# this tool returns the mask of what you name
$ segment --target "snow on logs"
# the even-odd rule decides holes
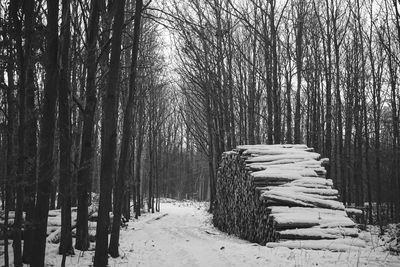
[[[248,240],[272,247],[281,246],[292,248],[327,249],[337,251],[344,251],[352,248],[365,246],[364,242],[358,239],[358,230],[355,223],[348,217],[344,206],[338,199],[338,191],[333,188],[332,180],[325,178],[326,172],[325,167],[329,159],[320,159],[320,155],[304,145],[247,145],[238,147],[232,151],[223,153],[221,162],[218,171],[216,189],[216,203],[213,213],[213,224],[221,230]]]
[[[47,225],[46,238],[48,243],[59,243],[61,236],[61,212],[60,208],[55,210],[49,210],[48,217]],[[97,219],[97,215],[98,205],[91,205],[88,209],[89,220],[88,224],[89,230],[89,237],[91,241],[94,241],[95,237],[96,223]],[[76,235],[76,226],[77,208],[72,206],[71,211],[71,220],[72,236],[75,237]],[[8,232],[11,233],[11,229],[14,222],[15,212],[10,210],[9,214],[8,227],[9,227]],[[0,212],[0,228],[4,228],[4,213]],[[25,211],[23,214],[23,228],[25,224]],[[4,238],[3,230],[0,234],[0,239]],[[110,218],[112,221],[112,213],[110,213]],[[12,239],[12,234],[8,237]]]

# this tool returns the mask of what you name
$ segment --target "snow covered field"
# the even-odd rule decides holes
[[[285,248],[269,248],[248,242],[221,232],[214,228],[211,223],[211,215],[206,212],[207,205],[204,203],[170,201],[161,203],[161,213],[145,214],[138,220],[129,222],[128,226],[121,232],[120,258],[115,259],[109,258],[109,266],[169,266],[173,267],[184,266],[282,266],[400,266],[400,257],[391,255],[380,248],[373,248],[371,244],[368,248],[347,252],[318,251],[299,249],[292,250]],[[66,258],[67,266],[92,266],[92,259],[95,251],[90,251],[80,254],[76,250],[76,256]],[[61,256],[57,255],[58,245],[48,244],[46,261],[49,266],[60,266]],[[365,234],[365,238],[369,238],[370,234]]]

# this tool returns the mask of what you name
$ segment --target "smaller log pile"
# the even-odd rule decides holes
[[[304,145],[254,145],[252,146],[240,146],[232,151],[223,153],[217,177],[216,192],[216,204],[213,214],[213,224],[221,230],[248,240],[272,247],[281,246],[292,248],[327,249],[337,251],[344,251],[357,247],[362,247],[366,244],[357,238],[359,232],[355,224],[348,216],[343,205],[338,199],[338,191],[333,188],[332,180],[325,178],[326,172],[324,166],[328,163],[328,159],[320,159],[320,155]]]
[[[49,210],[48,216],[47,229],[47,243],[59,243],[61,236],[61,212],[60,208],[55,210]],[[89,223],[89,238],[92,242],[95,240],[97,215],[98,205],[94,204],[89,207]],[[72,236],[75,237],[76,233],[76,226],[77,208],[72,206],[71,211],[71,220]],[[11,231],[12,226],[14,222],[15,214],[13,210],[9,212],[8,228],[8,232],[9,238],[12,238]],[[0,228],[4,228],[4,214],[0,213]],[[23,228],[25,224],[25,211],[23,214]],[[4,236],[3,230],[0,235],[0,237],[2,240]],[[112,212],[110,215],[112,221]]]
[[[61,236],[61,210],[50,210],[49,215],[47,227],[47,242],[55,244],[60,242]],[[94,242],[95,238],[96,222],[97,218],[94,216],[97,214],[98,206],[96,205],[91,205],[88,209],[88,216],[89,222],[88,220],[89,237],[90,241]],[[71,223],[72,237],[76,237],[76,227],[77,227],[76,223],[77,211],[76,207],[74,207],[70,210],[72,211],[71,216]]]

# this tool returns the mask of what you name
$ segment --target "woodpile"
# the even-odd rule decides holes
[[[325,167],[328,163],[329,159],[321,159],[319,154],[304,145],[250,145],[238,147],[232,151],[223,153],[221,162],[218,171],[216,189],[216,204],[213,214],[213,224],[221,230],[248,240],[272,247],[281,246],[292,248],[326,249],[338,251],[342,251],[357,247],[362,247],[366,244],[357,238],[359,231],[346,212],[344,205],[338,199],[338,191],[333,188],[332,180],[325,178],[326,172]]]
[[[56,244],[60,242],[61,234],[61,210],[49,210],[49,216],[47,226],[47,242]],[[91,205],[88,209],[88,216],[89,220],[88,224],[89,232],[89,237],[91,241],[94,241],[96,225],[96,222],[92,222],[97,219],[93,215],[97,214],[98,206],[96,205]],[[76,238],[76,223],[77,211],[75,207],[70,210],[72,211],[71,215],[71,222],[72,236]]]
[[[47,243],[59,243],[61,236],[61,212],[60,208],[55,210],[49,210],[47,226]],[[90,205],[88,209],[89,215],[89,237],[91,241],[94,241],[95,237],[97,216],[98,204]],[[77,208],[72,206],[71,211],[71,216],[72,236],[75,237],[76,233],[76,226]],[[8,230],[9,238],[12,238],[11,232],[11,228],[14,222],[14,218],[15,216],[14,211],[10,211],[9,214],[8,226]],[[0,213],[0,227],[3,228],[4,224],[4,214]],[[25,213],[23,213],[23,227],[25,223]],[[0,235],[0,238],[3,239],[4,235],[3,231]],[[111,212],[110,217],[112,223],[112,214]]]

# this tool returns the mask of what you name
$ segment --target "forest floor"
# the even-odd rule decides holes
[[[269,248],[240,239],[222,232],[213,227],[211,221],[211,215],[206,211],[207,207],[205,203],[164,200],[161,204],[161,212],[152,214],[148,213],[143,214],[139,220],[130,221],[121,233],[120,248],[120,257],[115,259],[109,257],[109,266],[169,266],[173,267],[184,266],[286,266],[400,266],[400,257],[392,255],[384,251],[382,247],[374,247],[370,241],[376,240],[371,233],[364,233],[370,245],[366,248],[345,252],[318,251],[299,249],[292,250],[285,248]],[[89,251],[82,254],[76,251],[76,256],[68,257],[66,262],[67,266],[92,266],[94,251]],[[61,256],[57,255],[58,245],[48,244],[46,262],[48,266],[60,266]]]

